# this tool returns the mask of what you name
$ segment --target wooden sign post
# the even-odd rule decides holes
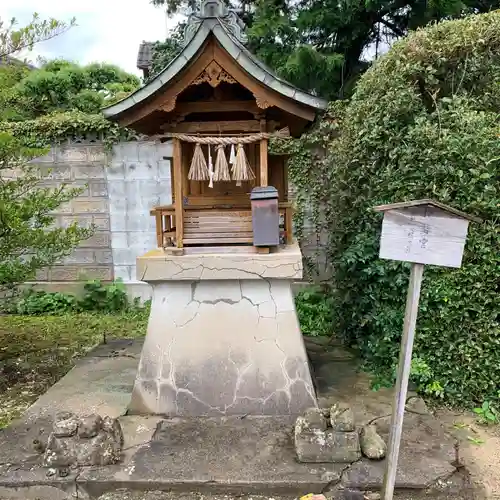
[[[466,239],[469,221],[481,222],[481,220],[432,200],[416,200],[414,201],[378,206],[373,209],[384,213],[379,258],[412,262],[398,366],[387,458],[387,466],[383,484],[383,500],[392,500],[395,486],[398,460],[411,364],[412,352],[424,264],[430,264],[451,267],[460,267]]]

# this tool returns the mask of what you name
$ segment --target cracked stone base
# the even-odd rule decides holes
[[[296,275],[302,273],[299,249],[293,255],[289,252],[264,255],[229,255],[173,256],[155,257],[153,266],[142,256],[142,268],[138,263],[138,273],[149,274],[154,266],[163,281],[150,281],[153,288],[153,297],[146,339],[143,349],[128,413],[171,415],[176,416],[260,415],[295,415],[317,405],[305,350],[296,315],[291,288],[290,270]],[[165,276],[166,269],[175,270],[174,276],[169,278]],[[163,260],[165,267],[163,272],[158,267]],[[204,267],[210,260],[210,272]]]

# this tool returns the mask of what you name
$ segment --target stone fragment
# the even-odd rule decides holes
[[[336,403],[331,407],[330,412],[330,420],[331,426],[334,431],[347,432],[351,432],[355,430],[354,414],[351,408],[347,404],[343,403]]]
[[[36,453],[43,454],[45,451],[46,447],[46,443],[44,443],[38,439],[34,439],[32,443],[33,445],[33,447]]]
[[[85,416],[81,418],[78,428],[78,433],[79,437],[84,438],[91,438],[96,436],[102,427],[102,419],[99,415],[95,414],[90,414],[92,415]]]
[[[45,467],[63,467],[73,465],[75,462],[74,437],[59,437],[54,434],[56,433],[51,433],[44,456],[43,462]]]
[[[359,436],[357,432],[337,432],[329,429],[325,431],[317,429],[310,429],[304,417],[298,417],[295,428],[295,448],[299,462],[312,463],[345,463],[357,461],[361,456],[359,441]]]
[[[416,396],[411,396],[413,397],[408,398],[405,406],[405,410],[410,412],[422,415],[430,415],[430,412],[424,400],[420,397]]]
[[[69,475],[70,471],[69,467],[62,467],[58,469],[58,476],[61,477],[66,477]]]
[[[75,449],[76,459],[76,463],[79,465],[109,465],[119,462],[121,458],[121,451],[122,447],[120,442],[116,440],[112,434],[104,431],[101,431],[96,437],[86,440],[82,440]]]
[[[378,433],[376,429],[375,425],[367,425],[362,428],[360,432],[360,442],[362,454],[368,458],[375,460],[379,460],[385,457],[387,448],[386,444],[382,438]]]
[[[102,422],[102,429],[106,432],[110,433],[117,443],[118,441],[122,447],[124,443],[124,438],[122,429],[120,423],[118,419],[114,419],[108,416],[105,416]]]
[[[56,413],[54,420],[56,422],[69,419],[76,416],[73,413],[69,411],[60,411]]]
[[[321,411],[323,415],[327,420],[327,426],[330,418],[330,408],[322,408]]]
[[[56,420],[53,425],[53,434],[57,437],[68,437],[72,436],[76,433],[78,426],[78,419],[73,415],[68,418],[60,420]]]
[[[44,456],[43,463],[45,467],[58,468],[76,466],[107,465],[116,463],[120,460],[123,446],[123,433],[118,420],[107,417],[103,419],[97,414],[80,418],[74,416],[64,420],[54,422],[54,431],[50,434]],[[68,419],[76,424],[70,426],[74,430],[70,436],[66,430],[69,426]]]
[[[322,410],[318,408],[308,408],[304,414],[305,424],[309,430],[318,430],[325,431],[327,428],[327,421],[324,415]]]

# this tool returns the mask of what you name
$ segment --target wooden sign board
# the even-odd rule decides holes
[[[394,395],[394,403],[388,447],[387,464],[382,487],[383,500],[392,500],[396,481],[397,468],[411,365],[412,353],[424,264],[430,264],[451,267],[460,267],[461,265],[469,221],[482,222],[479,218],[472,216],[434,200],[424,199],[378,206],[373,208],[384,213],[379,257],[386,259],[412,262],[411,268],[400,353]]]
[[[379,258],[428,264],[457,268],[461,266],[469,221],[462,217],[432,205],[421,205],[389,209],[384,212]]]

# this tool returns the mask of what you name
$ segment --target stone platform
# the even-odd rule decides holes
[[[293,445],[293,417],[244,417],[170,418],[125,415],[141,347],[140,341],[112,341],[94,350],[32,406],[21,420],[0,433],[0,499],[51,500],[87,499],[112,500],[218,500],[271,498],[278,500],[292,500],[303,494],[324,492],[328,500],[365,500],[366,493],[380,491],[385,463],[363,459],[350,464],[302,464],[297,462]],[[459,464],[460,452],[454,439],[444,433],[439,423],[425,408],[417,405],[406,414],[395,498],[402,500],[433,498],[441,500],[469,500],[483,498],[470,488],[466,472]],[[102,467],[81,467],[70,470],[67,476],[47,475],[47,469],[41,467],[41,456],[33,448],[33,439],[46,439],[55,412],[63,409],[79,413],[96,411],[119,417],[125,437],[123,462],[117,465]],[[320,404],[327,406],[334,400],[350,401],[360,426],[374,419],[382,435],[387,439],[391,395],[390,391],[370,392],[367,376],[358,371],[351,354],[337,346],[322,346],[308,341],[309,353],[317,378]]]
[[[269,254],[239,253],[210,253],[176,256],[157,249],[137,259],[137,277],[153,285],[153,296],[147,333],[129,408],[130,413],[176,416],[267,415],[296,415],[317,404],[291,290],[292,280],[302,277],[302,257],[297,244],[289,245]]]

